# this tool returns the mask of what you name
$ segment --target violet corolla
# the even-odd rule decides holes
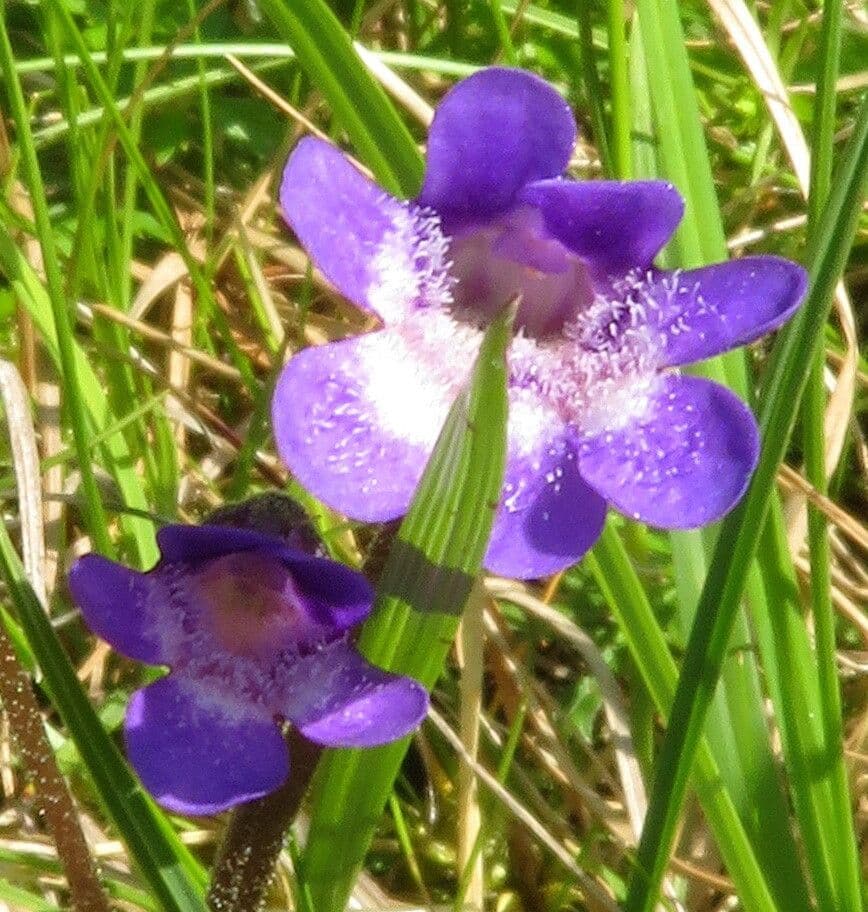
[[[271,792],[286,779],[289,769],[288,749],[280,727],[287,720],[310,741],[332,747],[369,747],[398,739],[416,727],[427,712],[428,694],[418,682],[388,673],[367,663],[347,638],[349,629],[365,618],[372,608],[373,592],[364,577],[347,567],[287,545],[281,538],[256,531],[214,525],[194,526],[171,525],[158,531],[161,561],[149,572],[143,574],[94,554],[81,557],[70,571],[69,588],[88,625],[123,655],[145,662],[170,666],[171,674],[132,694],[126,713],[125,737],[129,758],[149,792],[163,805],[182,814],[212,814]]]
[[[315,138],[301,140],[287,163],[279,195],[283,214],[316,265],[343,295],[382,320],[382,330],[300,352],[290,360],[277,384],[272,413],[278,451],[302,484],[325,502],[356,520],[383,522],[405,512],[451,402],[467,377],[487,321],[518,293],[521,297],[508,360],[509,425],[505,481],[485,564],[494,573],[525,578],[550,574],[576,561],[600,535],[608,502],[630,517],[664,528],[694,528],[718,519],[742,497],[759,454],[757,424],[747,407],[728,390],[704,379],[682,375],[675,368],[750,342],[785,322],[803,299],[807,276],[798,265],[774,256],[756,256],[688,271],[665,272],[652,264],[683,215],[683,200],[671,184],[658,181],[574,181],[562,179],[577,133],[568,105],[543,80],[520,70],[490,68],[457,83],[439,105],[430,130],[423,188],[414,201],[396,200],[368,180],[338,150]]]

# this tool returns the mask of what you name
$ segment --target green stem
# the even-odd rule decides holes
[[[610,149],[614,176],[622,180],[630,179],[632,168],[632,148],[628,49],[625,28],[625,17],[624,0],[609,0],[608,6],[609,62],[609,69],[611,100],[611,130]]]

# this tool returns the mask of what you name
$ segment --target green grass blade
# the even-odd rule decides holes
[[[868,158],[868,98],[863,102],[844,162],[817,231],[811,252],[811,286],[807,300],[788,333],[784,334],[764,394],[761,416],[763,443],[759,464],[745,499],[724,522],[708,578],[704,586],[658,764],[654,788],[637,857],[637,866],[626,904],[627,912],[644,912],[653,908],[672,842],[690,770],[710,700],[713,695],[734,618],[769,507],[769,500],[807,379],[804,366],[810,363],[821,341],[835,285],[841,274],[853,239],[863,199]]]
[[[511,334],[511,317],[501,316],[489,328],[479,354],[470,387],[456,399],[391,552],[381,580],[375,613],[363,629],[359,648],[373,663],[418,679],[430,689],[438,679],[455,634],[461,612],[480,568],[500,492],[505,457],[506,397],[505,353]],[[318,912],[342,912],[410,741],[405,740],[369,751],[327,751],[315,778],[311,828],[300,874]]]
[[[56,248],[41,171],[30,127],[30,120],[19,78],[14,69],[15,59],[6,26],[5,7],[4,3],[0,8],[0,68],[3,72],[12,115],[16,123],[18,144],[34,214],[56,334],[58,358],[65,399],[77,452],[83,498],[84,517],[89,533],[98,549],[109,556],[113,553],[113,544],[110,538],[102,502],[89,453],[90,428],[80,384],[73,332],[73,318],[65,295],[59,258]]]
[[[830,765],[829,786],[831,801],[830,825],[819,834],[834,872],[833,886],[838,889],[838,907],[845,911],[861,909],[860,867],[846,769],[843,760],[842,708],[838,677],[835,631],[835,614],[831,599],[831,553],[826,518],[820,510],[808,503],[808,542],[811,571],[810,589],[815,631],[818,685],[818,705],[822,731],[822,754],[835,758]],[[836,86],[841,48],[843,8],[840,3],[826,3],[824,7],[820,43],[820,65],[817,80],[817,100],[814,107],[810,189],[808,200],[808,236],[812,241],[822,214],[822,203],[828,196],[832,180],[836,103]],[[803,407],[803,423],[806,477],[821,494],[828,493],[825,453],[825,351],[818,346],[811,369]]]
[[[17,299],[29,314],[49,355],[55,364],[59,364],[59,353],[52,309],[47,292],[4,226],[0,223],[0,266],[15,292]],[[136,471],[133,459],[122,434],[114,434],[105,440],[103,447],[106,462],[117,484],[125,506],[147,513],[149,506]],[[103,385],[83,351],[76,345],[74,351],[82,398],[90,420],[98,434],[117,422],[111,411]],[[140,566],[146,568],[152,567],[159,557],[152,523],[137,516],[122,516],[121,522],[122,529],[133,541]]]
[[[0,524],[0,567],[29,643],[51,688],[55,707],[63,718],[106,808],[150,888],[168,912],[203,912],[204,872],[180,840],[167,820],[151,801],[130,771],[112,740],[105,731],[81,686],[49,620],[28,582],[5,527]]]
[[[662,631],[626,550],[610,521],[597,544],[585,559],[590,570],[623,631],[628,648],[658,712],[665,718],[669,713],[677,684],[677,669]],[[692,783],[745,909],[749,912],[779,912],[780,908],[771,894],[763,864],[768,858],[760,859],[724,783],[714,753],[704,739],[699,745]]]
[[[754,652],[748,648],[753,639],[745,611],[739,607],[723,664],[721,684],[714,696],[705,730],[708,744],[773,895],[781,908],[806,910],[809,906],[808,891],[790,822],[788,804],[769,739],[760,674]],[[636,76],[633,81],[636,135],[657,137],[657,146],[641,141],[635,145],[637,176],[671,178],[670,167],[687,183],[680,188],[687,201],[688,217],[681,227],[679,239],[668,252],[667,265],[686,266],[684,258],[707,256],[722,260],[727,255],[719,217],[697,219],[704,196],[715,198],[714,188],[708,186],[711,173],[677,18],[672,23],[655,5],[653,12],[657,35],[670,35],[670,41],[660,44],[649,41],[643,20],[634,26],[631,62]],[[678,596],[676,619],[680,640],[686,642],[695,617],[696,607],[707,571],[715,531],[674,533],[670,536]],[[727,382],[744,396],[747,392],[742,354],[736,352],[725,360],[709,361],[694,370],[719,382]],[[667,122],[658,120],[660,108],[694,112],[694,119],[685,117],[679,137],[669,131]],[[751,588],[752,605],[757,613],[766,613],[773,602],[760,584]],[[678,84],[658,78],[653,102],[646,70],[682,73]],[[658,115],[656,131],[652,107]]]
[[[292,45],[299,61],[313,82],[325,97],[356,151],[371,168],[379,182],[388,190],[410,196],[417,192],[422,180],[422,159],[408,130],[384,92],[371,76],[356,53],[346,32],[323,0],[306,0],[302,4],[291,0],[260,0],[260,5],[281,36]]]

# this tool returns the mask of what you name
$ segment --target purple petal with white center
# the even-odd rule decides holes
[[[405,512],[452,402],[472,363],[473,351],[465,352],[459,339],[450,339],[448,326],[440,343],[411,340],[400,331],[424,333],[426,324],[451,322],[447,315],[428,311],[396,330],[389,329],[298,353],[288,362],[276,385],[272,408],[274,434],[280,456],[303,486],[328,505],[357,520],[376,522],[396,518]]]
[[[743,496],[758,459],[759,439],[756,421],[747,406],[730,391],[711,381],[690,376],[666,375],[649,398],[648,406],[642,416],[621,427],[586,436],[580,445],[580,471],[588,482],[618,509],[631,518],[664,528],[690,529],[714,522],[728,512]]]
[[[577,182],[566,180],[542,180],[529,185],[520,193],[520,201],[536,208],[542,213],[548,233],[585,261],[598,278],[622,275],[635,268],[646,269],[671,236],[683,216],[684,206],[682,198],[672,184],[660,181],[599,181]]]
[[[152,601],[150,597],[152,582],[145,574],[139,573],[96,554],[88,554],[78,559],[70,571],[68,581],[71,594],[88,626],[115,649],[127,657],[152,664],[161,664],[169,659],[163,653],[152,613]]]
[[[128,706],[125,725],[125,739],[130,760],[148,790],[160,804],[178,813],[196,815],[214,814],[274,791],[286,778],[289,768],[287,747],[275,723],[269,717],[247,714],[235,707],[221,707],[201,685],[172,675],[134,693]]]
[[[807,287],[808,277],[803,268],[788,260],[773,256],[753,256],[679,273],[662,273],[641,291],[651,327],[659,332],[661,366],[677,366],[708,358],[753,341],[782,325],[802,303]]]
[[[387,323],[398,319],[414,306],[444,292],[445,267],[437,261],[438,252],[444,258],[446,251],[437,227],[418,215],[410,205],[394,199],[366,177],[337,149],[325,141],[309,136],[299,142],[286,164],[279,194],[283,214],[314,263],[342,294],[358,305],[377,314]],[[443,276],[424,274],[425,268],[436,273],[441,265]]]
[[[551,86],[533,74],[519,70],[493,67],[483,70],[461,81],[447,93],[437,108],[428,139],[426,172],[419,203],[438,212],[449,230],[468,224],[477,224],[510,208],[522,187],[534,180],[558,176],[566,168],[576,137],[575,121],[568,105]]]
[[[305,737],[317,743],[332,747],[371,747],[384,744],[400,738],[417,728],[427,713],[428,695],[423,686],[412,679],[392,674],[370,664],[349,644],[340,642],[301,660],[293,671],[293,683],[288,689],[286,716]]]
[[[606,515],[606,501],[579,475],[577,450],[564,434],[530,453],[521,454],[512,449],[508,457],[503,491],[484,563],[486,569],[499,575],[522,579],[536,578],[551,575],[578,561],[600,535]],[[512,408],[510,421],[514,423],[516,410]]]

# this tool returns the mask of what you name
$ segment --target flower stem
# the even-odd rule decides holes
[[[292,771],[286,782],[277,790],[261,798],[243,805],[233,812],[215,862],[206,902],[211,912],[255,912],[262,907],[286,833],[297,813],[323,748],[308,741],[294,731],[286,737],[290,748]]]
[[[65,871],[70,893],[70,907],[78,912],[109,912],[110,906],[97,874],[91,854],[79,824],[79,818],[65,781],[58,768],[43,728],[41,714],[28,675],[21,665],[5,627],[0,623],[0,701],[6,710],[27,776],[35,784],[40,807],[54,840],[56,849]]]
[[[621,180],[630,179],[632,166],[630,97],[624,0],[608,0],[608,35],[609,75],[611,99],[611,128],[610,145],[611,161],[614,171],[613,176]]]

